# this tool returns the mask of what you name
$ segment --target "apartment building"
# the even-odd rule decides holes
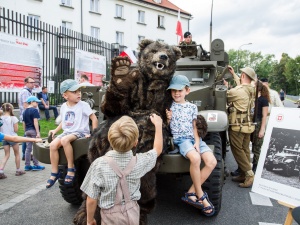
[[[109,43],[118,43],[122,46],[130,47],[132,50],[136,50],[139,41],[146,38],[154,40],[160,40],[170,44],[176,44],[178,39],[175,33],[178,16],[178,10],[180,10],[180,16],[183,32],[189,30],[189,22],[192,18],[191,14],[179,8],[167,0],[1,0],[0,7],[17,12],[29,17],[31,21],[37,20],[42,21],[57,27],[61,26],[93,37]]]

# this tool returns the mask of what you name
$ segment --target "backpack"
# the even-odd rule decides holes
[[[104,155],[104,158],[117,175],[118,175],[119,179],[117,186],[117,190],[115,199],[114,206],[108,209],[100,209],[101,219],[101,225],[139,225],[140,210],[137,201],[131,200],[127,182],[125,177],[131,172],[135,165],[137,160],[136,156],[132,157],[132,158],[124,170],[122,171],[114,160],[110,157]],[[124,196],[125,203],[122,203],[123,194]]]
[[[251,112],[254,102],[254,92],[249,91],[249,101],[248,105],[247,110],[246,112],[238,112],[236,108],[232,107],[231,107],[229,111],[230,111],[229,120],[231,127],[232,130],[237,132],[246,133],[253,133],[255,129],[255,123],[253,123],[253,116]],[[245,88],[244,85],[243,88]]]

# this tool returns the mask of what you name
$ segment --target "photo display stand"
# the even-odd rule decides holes
[[[286,218],[284,225],[292,225],[293,222],[292,211],[295,207],[289,204],[279,201],[278,202],[279,204],[289,208]]]
[[[292,211],[296,206],[300,206],[300,125],[300,110],[297,108],[288,108],[272,107],[272,108],[262,146],[258,164],[252,188],[252,191],[267,197],[277,200],[279,204],[289,208],[284,225],[291,225],[293,222]]]

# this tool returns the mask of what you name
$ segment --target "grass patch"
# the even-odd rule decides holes
[[[40,130],[41,138],[47,138],[49,130],[54,130],[58,125],[55,124],[55,122],[54,118],[50,118],[49,122],[48,120],[47,122],[46,119],[41,119],[39,120]],[[18,136],[23,136],[24,134],[23,124],[19,123],[19,127],[18,132],[17,131]],[[58,132],[58,134],[62,133],[62,130]]]

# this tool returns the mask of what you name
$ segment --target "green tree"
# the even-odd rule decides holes
[[[294,59],[290,58],[288,59],[285,66],[285,70],[284,74],[287,80],[288,84],[288,85],[290,88],[291,93],[289,94],[298,95],[299,95],[299,88],[300,82],[299,84],[300,78],[300,56],[299,56]]]
[[[290,91],[289,86],[287,80],[285,76],[285,69],[287,61],[291,58],[285,53],[283,53],[280,62],[275,64],[272,72],[269,77],[269,82],[271,87],[276,90],[278,91],[281,89],[283,89],[286,93],[290,93],[291,89]]]
[[[264,56],[259,52],[251,52],[248,50],[242,50],[238,51],[231,49],[230,49],[228,53],[229,57],[229,63],[235,70],[237,72],[236,70],[247,66],[251,67],[255,70],[259,77],[268,77],[269,75],[273,70],[273,68],[276,63],[275,56],[271,54],[266,55]]]

